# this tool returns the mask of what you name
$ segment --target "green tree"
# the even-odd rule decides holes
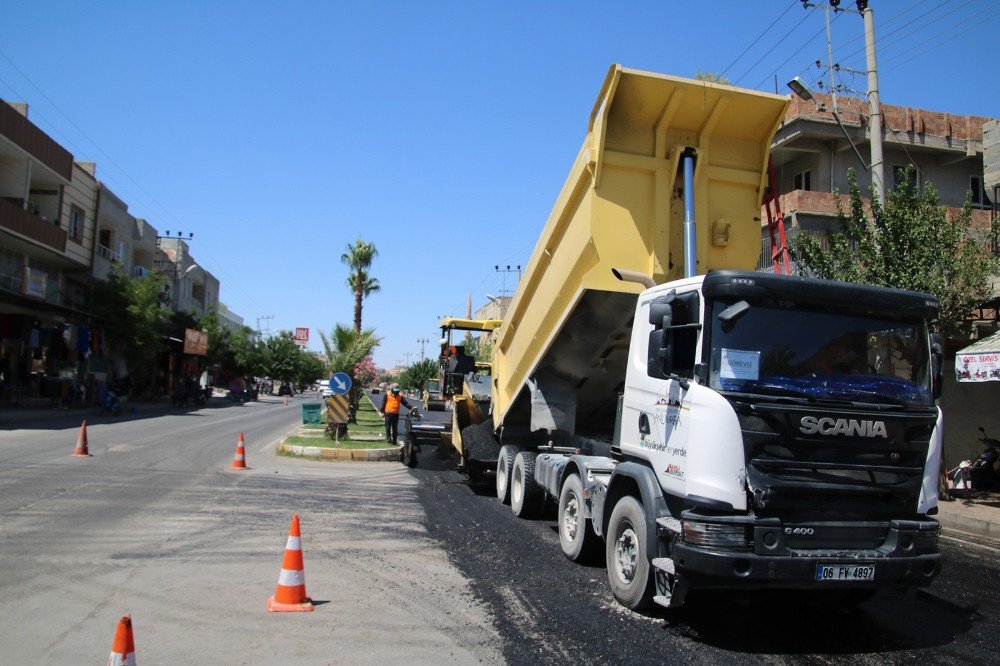
[[[398,382],[403,389],[422,389],[425,383],[429,380],[438,376],[438,365],[433,359],[422,359],[414,363],[404,370],[399,377]]]
[[[849,173],[849,214],[845,213],[838,200],[840,231],[827,234],[827,249],[815,238],[801,233],[793,248],[793,256],[803,274],[826,279],[839,280],[928,292],[937,297],[940,303],[940,328],[949,337],[968,337],[970,331],[964,329],[964,318],[977,306],[993,296],[991,277],[1000,271],[1000,263],[991,249],[997,242],[997,227],[977,229],[972,226],[969,202],[958,215],[949,220],[932,185],[928,181],[919,191],[915,184],[914,172],[910,170],[905,181],[887,194],[884,204],[873,196],[869,210],[862,198],[853,168]]]
[[[355,300],[354,309],[354,330],[359,333],[362,331],[362,313],[363,299],[373,293],[380,291],[378,280],[370,275],[371,265],[378,252],[374,244],[358,238],[355,242],[347,244],[347,250],[341,257],[341,261],[349,267],[351,271],[347,279],[347,285],[354,295]]]
[[[92,313],[105,324],[108,345],[122,352],[133,380],[133,387],[151,384],[156,374],[156,361],[164,348],[163,337],[167,330],[170,314],[163,301],[164,280],[156,271],[141,277],[134,278],[116,270],[109,274],[106,281],[97,283],[92,292]]]
[[[279,331],[277,335],[267,339],[264,344],[264,366],[267,375],[283,382],[291,383],[296,381],[300,368],[300,356],[303,352],[295,342],[291,331]]]
[[[327,360],[327,367],[330,373],[342,372],[348,375],[352,381],[352,387],[349,393],[350,407],[349,421],[354,423],[356,410],[361,397],[362,388],[357,380],[355,370],[358,365],[371,354],[381,341],[375,334],[375,329],[358,331],[337,323],[329,336],[321,330],[320,335]]]
[[[300,384],[308,384],[314,381],[318,378],[325,378],[326,374],[326,369],[324,361],[312,353],[302,349],[300,356],[298,373],[296,379]]]
[[[484,333],[474,340],[470,344],[466,345],[466,353],[474,357],[477,362],[492,363],[492,357],[494,344],[492,335]]]
[[[694,77],[696,80],[727,85],[731,85],[730,80],[726,77],[724,75],[705,71],[697,70]]]

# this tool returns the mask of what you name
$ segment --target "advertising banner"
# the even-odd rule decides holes
[[[955,364],[957,382],[975,382],[1000,381],[1000,351],[996,352],[962,353],[957,354]]]
[[[304,328],[300,327],[295,329],[294,338],[295,342],[300,345],[304,345],[308,344],[309,340],[309,328]]]
[[[22,284],[22,295],[43,300],[46,298],[47,283],[47,275],[44,271],[25,266]]]
[[[185,337],[183,351],[184,354],[199,355],[207,355],[208,337],[207,333],[190,329],[185,329]]]

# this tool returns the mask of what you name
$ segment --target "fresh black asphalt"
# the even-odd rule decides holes
[[[552,507],[538,520],[520,520],[494,498],[492,489],[472,489],[436,446],[423,445],[414,475],[420,482],[416,495],[426,513],[428,534],[442,545],[452,561],[472,582],[474,593],[488,606],[503,641],[503,655],[511,664],[620,663],[916,663],[997,663],[1000,608],[1000,550],[989,545],[943,537],[944,571],[930,588],[908,601],[901,593],[886,592],[856,609],[828,608],[818,601],[786,593],[693,593],[686,608],[641,615],[620,608],[609,592],[603,561],[587,566],[571,563],[561,555]]]

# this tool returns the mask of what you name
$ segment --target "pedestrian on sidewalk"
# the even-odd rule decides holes
[[[386,434],[386,442],[397,445],[398,429],[398,423],[401,407],[405,407],[409,409],[411,407],[405,398],[401,394],[399,386],[394,386],[390,391],[384,394],[379,413],[384,418]]]

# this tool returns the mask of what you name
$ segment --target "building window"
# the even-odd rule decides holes
[[[893,188],[897,188],[912,179],[912,183],[916,191],[920,192],[922,184],[921,173],[919,166],[913,165],[904,165],[894,164],[892,167]]]
[[[991,208],[992,202],[985,188],[984,182],[982,177],[978,175],[971,175],[970,180],[971,204],[976,207],[981,208]]]
[[[79,242],[82,238],[84,222],[84,211],[75,205],[71,206],[69,218],[68,233],[71,238],[76,241]]]
[[[793,190],[802,190],[811,191],[811,170],[806,170],[793,175]]]

